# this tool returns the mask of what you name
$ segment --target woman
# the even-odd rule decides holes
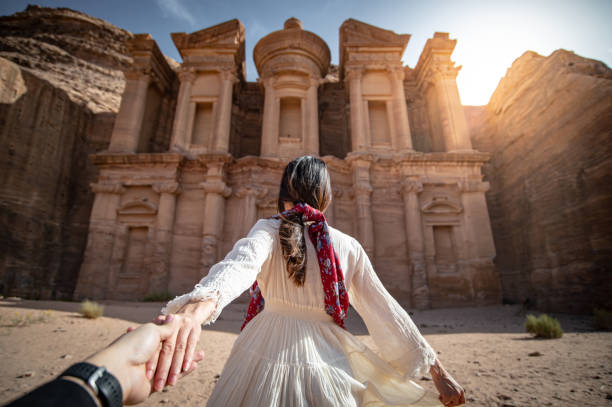
[[[423,406],[439,405],[438,399],[409,379],[430,371],[440,395],[439,399],[445,406],[455,406],[465,402],[463,390],[442,367],[435,354],[406,313],[385,289],[376,275],[364,250],[355,239],[327,225],[323,213],[332,198],[329,174],[323,160],[306,155],[287,164],[282,177],[278,202],[279,216],[258,221],[246,237],[238,241],[224,260],[213,266],[192,292],[176,298],[162,310],[163,314],[177,313],[183,325],[165,344],[158,359],[150,362],[149,375],[155,370],[155,390],[161,390],[165,384],[174,384],[181,372],[190,368],[203,324],[213,323],[223,308],[256,281],[252,289],[252,298],[244,328],[237,339],[208,403],[212,406],[308,406],[408,405]],[[349,301],[362,317],[381,354],[379,357],[342,327]]]

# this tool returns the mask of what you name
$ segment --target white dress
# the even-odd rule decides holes
[[[307,259],[305,283],[301,288],[288,279],[278,235],[280,221],[275,219],[261,219],[253,227],[246,238],[240,239],[222,261],[214,265],[192,292],[176,298],[163,309],[163,313],[174,313],[188,302],[211,298],[217,300],[217,308],[207,323],[214,322],[224,307],[252,285],[257,280],[265,301],[264,310],[248,323],[236,340],[219,379],[208,401],[208,406],[290,406],[294,407],[317,406],[441,406],[436,396],[410,380],[428,371],[437,356],[402,307],[395,301],[382,285],[361,245],[353,238],[331,227],[330,237],[341,264],[351,304],[363,319],[379,351],[375,353],[347,331],[339,327],[324,310],[323,289],[315,250],[305,228]]]

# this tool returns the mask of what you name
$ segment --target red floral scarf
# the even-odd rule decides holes
[[[343,274],[338,257],[331,243],[327,222],[322,212],[304,203],[300,203],[272,218],[278,218],[295,214],[296,212],[302,214],[302,222],[315,222],[308,227],[309,236],[316,250],[324,291],[325,310],[339,326],[343,328],[349,305],[348,294],[345,287]],[[264,307],[264,300],[256,280],[250,290],[251,299],[241,331]]]

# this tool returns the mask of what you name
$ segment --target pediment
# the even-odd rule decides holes
[[[351,45],[374,46],[385,46],[402,47],[402,52],[408,43],[411,36],[410,34],[398,34],[390,30],[383,29],[354,19],[349,19],[344,22],[340,28],[340,47]]]
[[[207,28],[189,34],[185,33],[172,33],[171,36],[177,48],[183,57],[183,50],[192,49],[223,48],[244,49],[245,33],[244,27],[239,20],[235,19]]]
[[[422,212],[426,214],[458,214],[462,212],[462,206],[450,200],[446,197],[434,197],[422,207]]]
[[[155,215],[157,212],[157,206],[145,199],[144,198],[132,200],[127,202],[117,209],[117,213],[120,215]]]

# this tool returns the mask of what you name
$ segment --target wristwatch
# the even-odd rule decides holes
[[[100,400],[104,407],[121,407],[123,398],[121,386],[117,379],[103,366],[98,366],[85,362],[81,362],[71,366],[58,377],[69,376],[81,379],[90,387]]]

